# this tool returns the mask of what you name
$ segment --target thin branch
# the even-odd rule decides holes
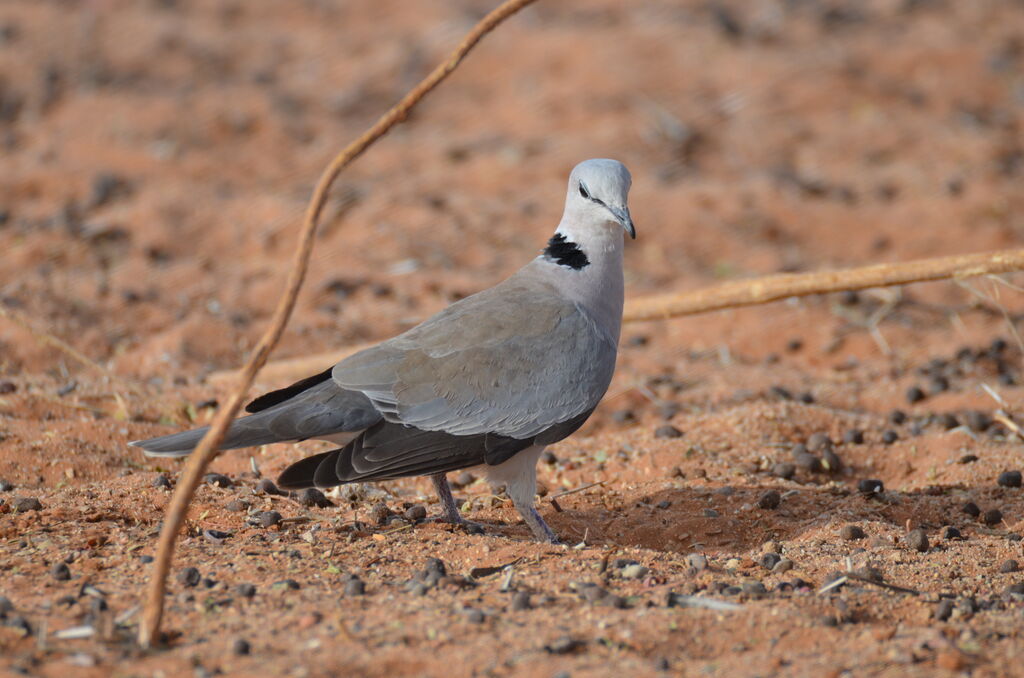
[[[234,392],[215,417],[208,432],[190,456],[168,508],[161,532],[152,575],[148,583],[147,596],[138,638],[140,645],[149,647],[158,633],[162,616],[166,580],[177,537],[192,497],[208,464],[215,455],[227,429],[239,410],[250,386],[283,332],[294,306],[306,274],[319,218],[326,202],[330,187],[341,171],[394,126],[405,120],[414,106],[456,69],[472,48],[488,33],[509,17],[536,0],[507,0],[481,20],[466,36],[445,62],[441,64],[370,128],[335,157],[321,176],[306,211],[285,289],[279,300],[270,326],[260,340],[242,371]]]
[[[747,280],[732,281],[710,288],[687,293],[678,293],[646,297],[627,303],[623,318],[625,322],[654,320],[759,304],[795,297],[947,279],[959,279],[1024,270],[1024,248],[987,253],[915,260],[907,262],[880,264],[850,269],[799,274],[782,274]]]

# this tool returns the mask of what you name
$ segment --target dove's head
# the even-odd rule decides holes
[[[623,163],[610,159],[591,159],[580,163],[572,171],[570,176],[563,220],[570,217],[574,223],[613,225],[623,228],[634,240],[636,235],[627,204],[628,195],[631,184],[631,175]]]

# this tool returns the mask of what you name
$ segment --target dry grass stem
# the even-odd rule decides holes
[[[148,585],[145,605],[137,639],[143,647],[150,647],[159,630],[162,616],[166,581],[177,538],[193,495],[209,462],[215,455],[228,427],[237,414],[256,374],[263,365],[282,334],[293,309],[306,274],[319,218],[326,203],[331,185],[343,169],[398,123],[404,121],[413,107],[455,70],[472,48],[488,33],[509,17],[536,0],[507,0],[475,25],[451,55],[370,128],[335,157],[320,177],[307,209],[284,291],[279,300],[270,326],[260,340],[241,372],[234,392],[215,417],[206,436],[202,439],[188,460],[167,510],[160,536],[152,573]]]

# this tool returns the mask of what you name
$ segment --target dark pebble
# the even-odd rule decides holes
[[[368,519],[373,523],[380,526],[385,525],[388,519],[392,514],[387,505],[382,502],[378,502],[372,505],[368,513]]]
[[[179,571],[177,575],[178,582],[184,586],[189,587],[195,587],[201,582],[201,575],[198,569],[194,567],[188,567]]]
[[[992,422],[991,418],[985,413],[978,411],[968,411],[965,416],[965,422],[970,429],[975,432],[983,432],[991,426]]]
[[[0,595],[0,618],[7,616],[11,612],[15,610],[13,603],[5,596]]]
[[[757,506],[762,509],[771,510],[777,509],[781,502],[781,497],[778,491],[770,490],[761,495],[757,502]]]
[[[257,492],[259,492],[271,495],[285,495],[286,493],[279,489],[273,481],[267,478],[263,478],[257,483],[256,488]]]
[[[154,556],[146,554],[139,556],[140,562],[144,564],[150,563],[154,561]]]
[[[970,516],[975,518],[979,516],[981,512],[979,507],[973,502],[966,502],[962,508],[962,512]]]
[[[805,404],[813,404],[815,401],[813,394],[809,392],[802,392],[798,397],[799,401]]]
[[[840,536],[845,540],[850,540],[848,541],[864,539],[867,536],[863,529],[858,526],[850,524],[843,527],[840,532]]]
[[[981,519],[984,524],[991,526],[1001,523],[1003,519],[1003,515],[999,509],[990,509],[982,515]]]
[[[447,569],[445,563],[440,559],[431,557],[427,559],[423,573],[427,575],[435,574],[442,577],[447,575]]]
[[[458,489],[470,485],[476,481],[476,477],[471,473],[467,471],[463,471],[451,479],[452,486]]]
[[[1018,572],[1020,569],[1019,562],[1013,559],[1008,559],[1000,565],[998,571],[1001,573],[1009,573]]]
[[[544,649],[551,654],[568,654],[582,647],[583,643],[580,641],[567,636],[563,636],[544,646]]]
[[[956,416],[950,413],[944,413],[939,418],[939,424],[946,430],[954,429],[960,425]]]
[[[804,343],[802,339],[798,338],[793,338],[788,341],[786,345],[786,350],[790,352],[796,352],[800,351],[803,347]]]
[[[948,540],[958,540],[963,538],[961,531],[957,528],[952,526],[946,526],[943,530],[942,535],[943,539]]]
[[[911,386],[906,392],[906,398],[909,404],[915,404],[924,400],[926,396],[922,389],[917,386]]]
[[[233,486],[232,480],[226,475],[218,473],[209,473],[204,476],[204,482],[222,488],[229,488]]]
[[[230,501],[225,505],[225,509],[232,512],[241,512],[247,510],[248,504],[241,500],[236,499],[231,501]]]
[[[618,410],[612,413],[611,417],[613,422],[621,424],[630,423],[634,422],[637,419],[635,414],[632,410],[626,409]]]
[[[57,562],[51,568],[50,573],[53,578],[58,581],[66,581],[71,579],[71,573],[67,564],[63,562]]]
[[[467,621],[476,624],[482,624],[486,620],[486,616],[483,611],[475,608],[471,608],[464,611]]]
[[[850,429],[845,432],[843,436],[843,442],[847,444],[863,444],[864,440],[864,436],[863,431],[856,429]]]
[[[0,382],[0,395],[5,395],[13,393],[17,391],[17,385],[9,380],[4,380]]]
[[[772,474],[777,477],[789,480],[795,475],[796,469],[795,464],[784,462],[782,463],[776,463],[772,469]]]
[[[37,511],[42,510],[43,507],[40,501],[34,497],[25,497],[21,498],[15,498],[11,504],[15,511],[20,512]]]
[[[908,416],[902,411],[897,409],[890,412],[888,419],[892,424],[896,425],[900,425],[906,422]]]
[[[427,514],[426,508],[421,505],[417,504],[408,508],[404,513],[405,519],[415,523],[423,520],[426,518]]]
[[[975,462],[979,459],[976,455],[972,454],[966,454],[958,459],[958,463],[963,464],[967,464]]]
[[[510,605],[510,609],[513,611],[523,611],[531,608],[530,594],[525,591],[517,591],[513,596]]]
[[[1008,595],[1015,597],[1024,597],[1024,583],[1016,583],[1006,587],[1005,592]]]
[[[357,577],[352,577],[345,584],[344,592],[346,597],[350,597],[361,596],[365,594],[365,583]]]
[[[300,584],[296,581],[292,579],[286,579],[278,581],[273,584],[273,588],[281,590],[298,590],[301,588]]]
[[[951,617],[955,607],[955,604],[953,600],[947,598],[947,599],[940,600],[935,609],[935,618],[940,621],[946,621]]]
[[[761,558],[760,563],[763,568],[770,570],[776,566],[782,559],[781,555],[777,553],[765,553]]]
[[[928,390],[931,395],[935,395],[949,390],[950,386],[948,381],[944,376],[938,375],[931,378],[928,385]]]
[[[1020,471],[1005,471],[998,476],[997,482],[999,486],[1011,488],[1020,488],[1022,485],[1022,475]]]
[[[156,476],[153,481],[152,486],[157,488],[161,488],[170,489],[172,485],[170,480],[167,475],[161,473]]]
[[[923,529],[915,529],[908,533],[906,537],[906,542],[910,548],[920,552],[927,552],[929,548],[929,541],[927,535]]]
[[[237,595],[247,598],[251,598],[255,596],[256,592],[256,586],[250,583],[241,583],[236,585],[234,589]]]
[[[234,640],[232,647],[234,654],[239,655],[249,655],[251,652],[251,647],[249,642],[243,639],[239,638]]]
[[[204,538],[215,544],[220,544],[230,537],[232,533],[211,529],[205,529],[203,533]]]
[[[781,386],[775,385],[770,388],[771,394],[775,396],[784,400],[792,400],[793,397],[791,392],[786,388]]]
[[[828,434],[821,432],[815,432],[807,439],[806,448],[811,452],[819,452],[832,447],[832,442]]]
[[[827,449],[822,454],[821,463],[825,470],[830,473],[837,473],[841,471],[842,465],[841,461],[837,454],[831,449]]]
[[[766,588],[762,582],[754,580],[745,580],[741,586],[741,591],[749,595],[758,596],[766,595],[768,592]]]
[[[313,488],[306,488],[301,491],[298,497],[298,501],[301,505],[309,507],[325,508],[335,506],[319,489]]]
[[[821,462],[818,458],[808,453],[805,452],[801,454],[795,455],[794,460],[797,467],[804,469],[808,471],[815,472],[822,470]]]
[[[672,506],[672,502],[668,500],[663,500],[656,503],[656,508],[664,510]]]
[[[281,522],[282,518],[281,514],[279,512],[272,510],[260,512],[257,516],[257,521],[260,526],[267,528],[277,525]]]
[[[683,437],[683,432],[674,426],[667,424],[659,427],[654,431],[654,437],[661,439],[673,439]]]
[[[882,436],[882,442],[887,445],[890,445],[894,443],[899,439],[899,435],[896,431],[889,429],[884,432]]]
[[[558,462],[558,458],[554,453],[549,450],[545,450],[541,455],[541,461],[548,465],[553,465]]]
[[[861,479],[858,483],[857,487],[859,492],[866,495],[871,495],[880,493],[884,491],[884,485],[881,480],[873,479]]]
[[[9,481],[0,480],[0,492],[9,492],[16,488],[12,483],[8,482]]]

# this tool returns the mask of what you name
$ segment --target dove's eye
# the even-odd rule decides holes
[[[590,194],[583,183],[581,182],[579,186],[579,192],[582,197],[586,199],[590,199],[591,198]]]

